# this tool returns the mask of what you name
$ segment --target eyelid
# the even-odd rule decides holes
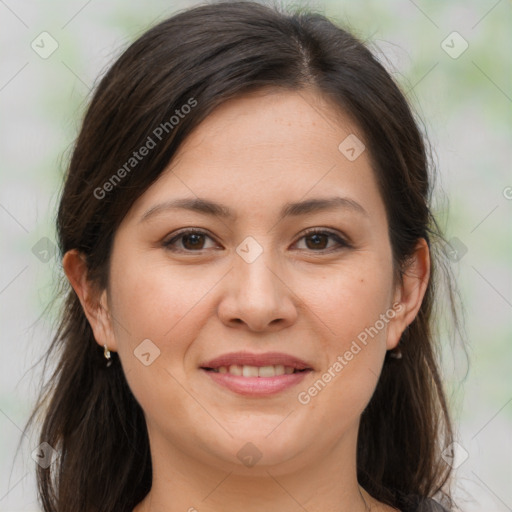
[[[215,238],[206,230],[199,228],[183,228],[182,230],[178,230],[178,232],[173,233],[171,238],[163,241],[162,244],[165,248],[174,252],[190,254],[196,253],[200,254],[206,249],[202,249],[195,251],[180,249],[172,249],[171,245],[185,235],[194,234],[203,235],[209,238],[215,242]]]
[[[324,254],[347,248],[352,248],[352,245],[345,235],[342,234],[329,228],[316,227],[310,228],[300,234],[293,246],[304,238],[316,234],[321,234],[328,235],[336,241],[338,245],[327,249],[314,250],[300,249],[312,253]],[[202,254],[206,249],[193,250],[175,249],[170,248],[172,244],[179,240],[183,235],[194,234],[203,235],[216,242],[215,237],[205,230],[200,228],[184,228],[173,234],[169,240],[164,240],[162,244],[166,249],[179,253],[192,254]]]
[[[303,238],[311,235],[318,234],[325,234],[330,236],[337,241],[338,245],[337,247],[333,247],[316,251],[313,250],[307,251],[313,253],[320,253],[318,254],[333,252],[345,248],[352,248],[353,246],[348,237],[341,233],[336,230],[333,230],[329,228],[315,227],[314,228],[310,228],[300,234],[299,238],[295,244]]]

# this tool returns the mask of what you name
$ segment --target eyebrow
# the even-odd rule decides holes
[[[163,202],[151,207],[140,217],[139,222],[144,222],[157,215],[175,209],[183,209],[225,219],[236,220],[237,216],[230,208],[217,202],[203,198],[180,198]],[[293,217],[330,210],[338,208],[354,212],[369,217],[367,211],[357,202],[350,198],[335,196],[337,197],[319,198],[285,204],[282,209],[279,216],[279,222],[287,217]]]

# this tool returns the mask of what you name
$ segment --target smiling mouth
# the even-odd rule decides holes
[[[222,366],[215,368],[202,367],[203,370],[209,371],[215,373],[228,374],[245,377],[253,377],[268,378],[283,375],[288,375],[296,373],[301,373],[311,371],[309,368],[299,369],[288,366],[280,365],[257,366],[245,365],[232,365],[228,366]]]

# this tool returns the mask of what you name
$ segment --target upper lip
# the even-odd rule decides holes
[[[309,364],[301,359],[291,355],[283,353],[275,352],[259,353],[261,354],[246,352],[234,352],[221,355],[204,363],[200,364],[200,368],[218,368],[222,366],[240,365],[255,366],[259,367],[264,366],[282,365],[299,370],[308,369],[313,369]]]

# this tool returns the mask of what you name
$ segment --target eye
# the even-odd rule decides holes
[[[314,252],[327,251],[331,252],[330,249],[337,250],[341,248],[347,248],[351,247],[350,244],[334,232],[317,229],[310,230],[298,240],[306,240],[306,249],[312,249]],[[329,243],[329,239],[335,242],[334,248],[325,246]]]
[[[163,246],[171,251],[184,253],[197,252],[214,247],[212,246],[208,247],[204,245],[206,239],[213,241],[212,237],[202,230],[194,229],[188,229],[180,232],[167,241],[163,242]],[[348,248],[352,246],[340,236],[334,232],[318,229],[312,229],[302,236],[296,244],[303,240],[306,240],[306,250],[312,250],[315,252],[338,250],[342,248]],[[329,241],[335,241],[334,246],[328,246]],[[304,250],[302,247],[298,249]]]
[[[177,252],[196,252],[209,248],[204,246],[205,238],[213,240],[207,233],[199,230],[184,230],[169,240],[164,242],[163,245],[170,250]],[[181,242],[177,248],[176,246],[176,242]]]

